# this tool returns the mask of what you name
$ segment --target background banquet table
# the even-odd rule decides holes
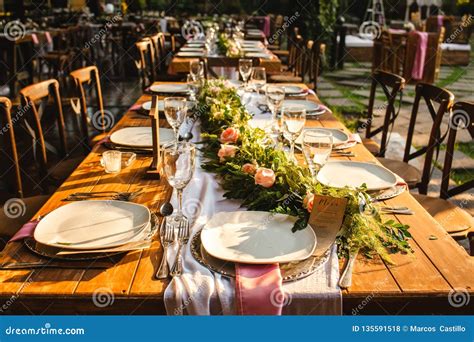
[[[345,314],[407,314],[426,313],[463,314],[472,313],[474,302],[457,308],[450,299],[456,291],[472,295],[474,291],[474,261],[416,201],[409,193],[405,193],[385,202],[390,205],[404,205],[415,211],[415,215],[409,216],[388,215],[387,219],[392,218],[411,227],[413,255],[394,254],[392,258],[397,265],[389,265],[377,258],[369,260],[359,256],[355,266],[352,286],[343,292],[343,309]],[[10,303],[1,313],[6,314],[164,314],[163,293],[169,281],[156,280],[154,276],[162,256],[161,243],[155,238],[150,249],[130,252],[123,256],[113,267],[106,269],[64,269],[6,270],[0,271],[0,301]],[[145,191],[134,201],[148,206],[153,211],[158,211],[159,206],[170,198],[172,190],[165,179],[157,180],[146,179],[145,175],[151,160],[150,156],[139,155],[134,163],[117,175],[105,174],[99,162],[104,146],[98,144],[37,214],[44,215],[67,202],[60,201],[73,192],[106,191],[134,191],[140,189]],[[34,258],[20,242],[12,242],[7,245],[0,258],[1,263],[7,260],[30,261]],[[132,126],[150,125],[148,118],[133,111],[128,111],[114,129]],[[326,113],[318,120],[307,120],[307,126],[320,126],[346,129],[332,114]],[[377,161],[360,143],[352,149],[356,157],[337,157],[344,160]],[[93,300],[98,294],[114,299],[110,305],[97,305],[97,300]],[[139,97],[137,104],[150,100],[150,94]],[[311,95],[307,98],[319,102],[317,96]],[[161,119],[161,126],[166,125],[166,121]]]
[[[168,68],[168,74],[184,74],[189,73],[190,69],[190,62],[199,60],[199,58],[189,58],[174,56],[171,61]],[[280,72],[282,67],[281,60],[274,54],[271,59],[266,59],[260,58],[257,64],[262,67],[266,67],[265,68],[267,72]],[[232,59],[238,61],[239,58],[231,57],[221,57],[218,59],[222,61],[221,67],[231,66],[236,63]]]

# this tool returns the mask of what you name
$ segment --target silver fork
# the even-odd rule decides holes
[[[160,229],[160,240],[163,247],[163,254],[161,262],[159,267],[155,276],[158,279],[164,279],[168,277],[169,272],[169,268],[167,260],[167,252],[168,248],[174,241],[174,231],[173,226],[166,223],[166,218],[163,218]]]
[[[180,276],[182,273],[182,259],[181,250],[184,245],[186,245],[189,239],[190,232],[189,229],[189,222],[186,220],[188,219],[184,219],[180,221],[178,231],[178,236],[177,240],[179,245],[176,259],[172,267],[170,272],[171,276],[175,277],[176,276]]]

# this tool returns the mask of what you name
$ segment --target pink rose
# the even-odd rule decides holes
[[[255,174],[257,167],[256,169],[256,165],[249,163],[247,163],[242,166],[242,172],[246,173],[247,174],[251,174],[251,175]]]
[[[271,187],[275,183],[276,177],[274,171],[270,169],[266,168],[259,168],[256,170],[255,177],[255,183],[264,187],[267,188]]]
[[[235,156],[237,149],[237,147],[233,145],[229,145],[221,144],[221,147],[218,152],[218,157],[220,158],[220,162],[226,161],[224,160],[227,158],[231,158]]]
[[[314,200],[314,194],[310,193],[307,193],[303,201],[303,207],[306,208],[309,213],[311,213],[313,208]]]
[[[232,127],[230,127],[226,129],[221,133],[219,140],[222,143],[236,143],[239,137],[239,131],[236,129]]]

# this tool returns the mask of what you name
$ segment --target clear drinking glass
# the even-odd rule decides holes
[[[190,62],[190,74],[192,77],[194,81],[198,81],[204,78],[204,65],[203,61],[194,60]]]
[[[283,87],[273,86],[270,85],[266,87],[266,96],[267,104],[272,114],[272,120],[271,131],[275,133],[279,132],[279,127],[277,119],[277,114],[281,107],[285,96],[285,91]]]
[[[328,160],[330,156],[332,150],[333,144],[333,138],[332,133],[321,129],[313,128],[315,129],[305,129],[303,133],[302,144],[302,148],[305,159],[311,173],[313,177],[316,177],[317,173],[325,164]]]
[[[252,72],[252,67],[253,63],[251,59],[239,59],[239,72],[241,76],[244,83],[244,84],[245,89],[247,87],[249,78]]]
[[[182,193],[184,189],[188,184],[192,178],[195,166],[195,147],[192,143],[186,142],[178,142],[177,144],[171,143],[166,144],[162,147],[163,153],[163,170],[169,184],[177,191],[178,203],[178,212],[170,216],[170,219],[179,222],[182,220],[187,220],[182,211]]]
[[[300,134],[304,127],[306,122],[306,109],[302,107],[294,106],[288,107],[282,107],[282,121],[283,131],[285,136],[290,142],[290,157],[294,160],[296,160],[294,153],[295,142],[297,138]]]
[[[168,97],[164,99],[164,112],[167,120],[169,124],[172,128],[175,134],[175,144],[178,144],[179,138],[179,129],[181,125],[184,121],[186,117],[187,111],[187,102],[186,98],[182,97]]]
[[[252,72],[251,81],[257,92],[259,94],[261,89],[265,86],[267,80],[266,79],[266,71],[264,67],[254,67]]]

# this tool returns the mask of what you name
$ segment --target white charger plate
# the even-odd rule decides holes
[[[342,188],[346,187],[355,188],[359,187],[365,183],[369,191],[387,189],[397,185],[397,179],[395,174],[389,170],[377,164],[351,161],[333,161],[325,164],[317,174],[317,180],[324,185],[338,188]]]
[[[146,206],[129,202],[109,200],[92,200],[70,203],[63,206],[50,213],[39,222],[34,233],[34,239],[38,242],[50,246],[67,249],[85,250],[116,247],[132,241],[143,232],[145,228],[149,226],[150,218],[150,212]]]
[[[118,130],[111,134],[110,141],[114,144],[124,146],[142,148],[153,148],[152,131],[151,127],[127,127]],[[159,128],[160,141],[160,145],[170,142],[174,141],[174,133],[172,129],[164,128]]]
[[[189,91],[188,86],[185,84],[161,84],[157,85],[153,85],[150,87],[150,91],[159,93],[180,94],[188,93]]]
[[[304,260],[311,256],[316,246],[316,235],[311,227],[293,233],[292,228],[297,218],[292,216],[281,214],[273,214],[268,212],[250,211],[237,211],[235,212],[221,212],[214,215],[204,227],[201,233],[201,238],[203,246],[208,253],[218,259],[241,263],[256,264],[283,263]]]
[[[204,52],[203,48],[199,47],[195,47],[185,46],[181,48],[180,51],[185,52],[198,52],[202,53]]]
[[[349,140],[349,135],[344,132],[343,131],[338,129],[330,128],[317,127],[317,130],[325,132],[329,132],[332,134],[333,140],[333,145],[337,145],[346,144]],[[300,136],[296,139],[296,143],[298,144],[302,144],[303,142],[303,137],[305,130],[304,128]]]

